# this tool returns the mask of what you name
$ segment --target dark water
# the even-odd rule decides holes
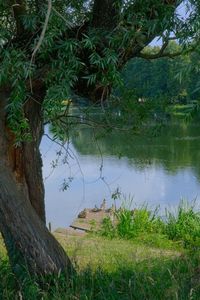
[[[56,151],[60,150],[59,145],[55,145],[51,141],[44,137],[41,148],[44,162],[44,173],[46,192],[46,204],[47,220],[52,222],[53,228],[68,226],[72,221],[80,210],[86,207],[92,207],[101,203],[104,197],[110,206],[112,202],[111,195],[118,187],[125,198],[133,197],[133,203],[138,205],[146,203],[153,208],[159,205],[162,211],[165,207],[175,207],[179,202],[181,198],[191,201],[195,199],[200,200],[200,126],[196,124],[191,124],[181,123],[179,124],[166,126],[158,137],[154,137],[150,129],[150,133],[140,136],[135,136],[129,132],[113,132],[101,138],[95,139],[98,132],[88,128],[80,129],[71,137],[68,149],[68,155],[63,164],[63,155],[59,156],[58,167],[52,169],[52,160],[56,161]],[[61,191],[62,185],[64,178],[69,186],[65,192]]]

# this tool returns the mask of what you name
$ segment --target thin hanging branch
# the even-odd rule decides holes
[[[44,25],[39,39],[37,44],[36,45],[32,54],[31,59],[30,65],[31,65],[34,59],[37,52],[41,46],[42,43],[46,32],[49,21],[50,16],[52,8],[52,0],[48,0],[48,7],[45,19]]]
[[[47,11],[43,28],[37,44],[36,45],[32,53],[30,62],[29,67],[27,73],[27,77],[29,77],[29,80],[31,93],[33,92],[33,88],[32,81],[30,74],[30,72],[29,72],[35,58],[36,54],[41,46],[47,29],[51,12],[52,8],[52,0],[48,0],[48,7]]]

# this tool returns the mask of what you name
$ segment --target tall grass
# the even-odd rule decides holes
[[[169,239],[179,241],[181,241],[184,245],[186,247],[190,246],[191,247],[200,248],[200,212],[197,208],[196,206],[196,202],[189,203],[186,201],[182,200],[179,205],[177,209],[177,211],[172,212],[168,210],[166,210],[166,221],[164,224],[164,228],[163,232],[167,235]]]
[[[184,247],[195,247],[195,249],[200,248],[200,212],[197,208],[194,202],[190,204],[189,202],[182,200],[179,205],[176,211],[166,210],[165,216],[161,218],[158,214],[158,210],[153,211],[149,210],[147,206],[144,206],[138,209],[130,210],[130,203],[126,204],[126,200],[120,209],[115,212],[114,217],[114,221],[109,217],[104,219],[101,227],[100,234],[111,238],[118,237],[118,238],[133,239],[137,238],[141,236],[154,234],[159,235],[163,235],[169,240],[178,242],[184,245]]]
[[[60,276],[49,279],[43,279],[43,286],[38,285],[37,281],[31,280],[24,281],[23,285],[19,286],[7,262],[3,262],[3,271],[2,268],[2,262],[0,262],[0,299],[5,300],[83,300],[141,300],[145,299],[152,300],[183,299],[187,300],[200,299],[200,286],[198,283],[198,276],[195,276],[195,270],[199,265],[199,261],[197,257],[190,258],[186,257],[178,257],[170,260],[156,259],[147,261],[137,265],[133,270],[130,266],[126,265],[114,272],[109,273],[100,268],[93,272],[89,267],[77,273],[70,281],[66,281],[64,277]]]

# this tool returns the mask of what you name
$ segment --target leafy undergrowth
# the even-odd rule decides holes
[[[199,270],[200,262],[199,253],[192,253],[186,252],[180,246],[178,251],[176,245],[170,244],[164,248],[153,247],[142,242],[118,239],[111,240],[106,238],[95,236],[83,236],[67,235],[63,233],[56,236],[68,253],[76,266],[77,274],[69,283],[61,276],[58,278],[44,279],[43,288],[31,279],[27,277],[24,281],[23,285],[19,288],[16,280],[10,269],[6,255],[3,255],[0,261],[0,299],[10,300],[11,299],[19,299],[68,300],[87,300],[91,299],[98,300],[129,300],[134,299],[138,300],[149,299],[155,300],[164,299],[200,299],[200,274]]]

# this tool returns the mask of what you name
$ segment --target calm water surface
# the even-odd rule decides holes
[[[90,207],[99,206],[104,198],[107,200],[108,206],[112,203],[111,195],[118,188],[126,197],[133,196],[133,205],[147,203],[153,208],[159,205],[162,211],[166,207],[176,207],[182,197],[190,201],[194,199],[200,200],[200,126],[195,124],[189,124],[181,123],[177,125],[170,125],[165,128],[160,136],[154,138],[150,133],[139,137],[126,132],[113,132],[96,141],[94,139],[95,132],[91,129],[85,128],[80,130],[71,137],[66,160],[64,153],[60,156],[55,154],[60,151],[59,145],[54,144],[46,137],[43,138],[41,147],[44,164],[43,171],[45,180],[46,196],[46,204],[47,222],[51,221],[53,228],[69,226],[79,211],[86,207]],[[63,180],[66,180],[66,185],[70,184],[66,191],[62,191]],[[52,164],[55,164],[57,158],[59,158],[57,163],[58,167],[52,169]]]

